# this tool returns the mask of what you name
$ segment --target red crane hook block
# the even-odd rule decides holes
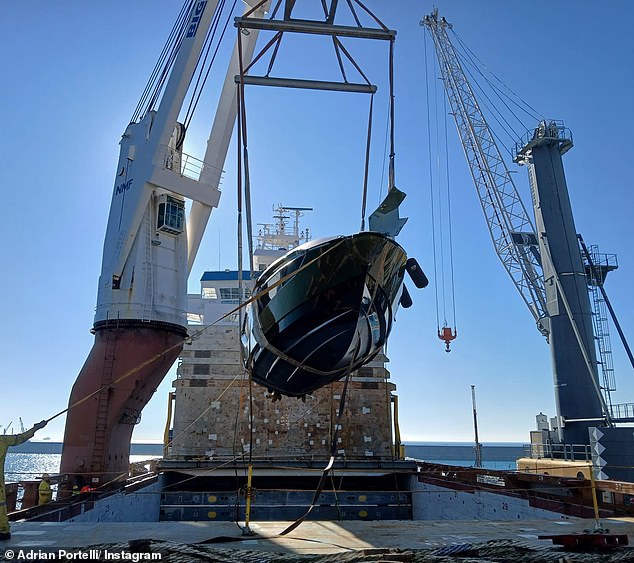
[[[438,332],[438,337],[445,342],[446,346],[446,350],[445,351],[449,353],[451,351],[450,347],[450,343],[457,337],[457,330],[453,330],[449,327],[445,326],[440,330]]]

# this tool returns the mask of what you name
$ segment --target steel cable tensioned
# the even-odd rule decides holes
[[[230,8],[227,12],[222,30],[218,39],[210,62],[207,62],[212,45],[213,45],[220,21],[221,15],[225,8],[225,0],[221,0],[216,10],[212,24],[210,33],[205,40],[205,46],[201,52],[201,56],[198,61],[197,66],[199,70],[197,79],[193,90],[188,108],[183,122],[186,128],[188,128],[197,106],[221,45],[237,3],[237,0],[234,0]],[[204,57],[202,54],[204,50]]]
[[[188,0],[184,4],[165,44],[157,62],[150,76],[132,117],[131,122],[136,122],[156,106],[177,56],[194,3],[192,0]],[[198,75],[192,91],[189,104],[183,122],[186,129],[190,123],[209,75],[237,2],[235,0],[229,10],[225,10],[225,0],[220,0],[214,14],[210,29],[204,41],[204,45],[197,62]],[[222,30],[218,38],[218,32],[223,13],[226,13]],[[211,48],[215,44],[216,45],[210,61],[208,61]]]
[[[495,130],[491,129],[491,134],[503,148],[511,159],[514,157],[511,148],[516,140],[521,137],[528,128],[510,108],[506,106],[510,113],[520,124],[520,130],[515,128],[494,102],[484,86],[480,84],[473,73],[465,64],[461,57],[461,63],[465,73],[469,78],[474,91],[478,91],[480,95],[480,104],[484,108],[497,124],[506,137],[505,139]],[[492,86],[485,77],[485,82],[490,86]],[[493,91],[500,97],[497,90]],[[504,101],[501,102],[506,105]]]
[[[520,96],[494,74],[461,39],[452,27],[452,34],[464,50],[466,57],[471,63],[473,67],[485,80],[495,92],[498,97],[520,124],[524,126],[523,122],[516,115],[508,106],[507,101],[511,103],[531,118],[531,122],[538,121],[545,119],[543,115]],[[501,89],[494,85],[483,73],[481,69],[485,69],[495,81],[499,83],[502,88],[510,93],[510,95],[504,95]]]
[[[452,313],[452,319],[454,330],[457,334],[456,304],[455,295],[454,268],[453,243],[453,224],[450,191],[451,182],[450,179],[449,154],[448,145],[447,100],[443,97],[444,135],[445,161],[446,193],[447,211],[448,246],[449,248],[449,267]]]
[[[434,41],[446,91],[465,154],[496,253],[537,323],[539,329],[544,335],[548,333],[541,320],[546,317],[546,301],[545,290],[540,277],[541,268],[535,256],[526,247],[515,244],[512,234],[534,233],[534,228],[500,152],[494,137],[482,113],[477,99],[461,65],[459,55],[449,40],[446,29],[449,25],[435,13],[425,17],[422,23],[429,31]]]
[[[443,120],[439,119],[437,89],[433,87],[434,113],[434,124],[432,122],[430,82],[428,70],[429,62],[427,52],[427,40],[424,44],[425,64],[426,102],[429,177],[430,209],[432,228],[432,240],[435,286],[435,303],[438,334],[441,338],[441,308],[443,322],[442,329],[453,327],[453,335],[457,334],[456,321],[455,289],[453,259],[453,244],[450,187],[447,112],[446,101],[443,96]],[[451,319],[447,315],[448,297],[451,301]],[[441,171],[441,152],[444,152],[444,171]],[[434,175],[434,153],[436,157],[436,183]],[[443,135],[442,143],[444,151],[441,151],[441,141],[439,137],[441,130]],[[432,142],[432,128],[435,132],[435,142]],[[445,247],[447,248],[449,258],[445,258]],[[437,82],[435,71],[433,85]],[[445,240],[445,231],[447,231],[447,240]]]
[[[239,302],[241,305],[244,297],[243,262],[243,229],[242,224],[243,186],[246,205],[250,279],[253,279],[253,270],[252,221],[250,199],[250,182],[248,152],[248,143],[246,123],[246,107],[244,97],[244,81],[241,79],[236,89],[237,117],[237,166],[238,170],[237,179],[237,245]],[[246,375],[248,379],[248,397],[249,405],[248,412],[249,422],[248,426],[249,436],[248,458],[244,469],[247,475],[247,487],[245,493],[247,500],[247,506],[244,531],[249,531],[251,488],[251,477],[253,457],[253,389],[252,370],[247,366]],[[242,54],[242,35],[238,30],[238,47],[240,77],[244,76],[244,64]],[[237,412],[234,432],[234,457],[236,452],[239,421]],[[242,330],[243,324],[246,320],[241,307],[239,314],[238,330]],[[239,527],[239,503],[236,497],[236,512],[235,523]],[[240,345],[240,357],[243,367],[245,364],[244,351]],[[242,412],[243,388],[240,392],[240,406],[238,412]],[[236,467],[236,484],[239,489],[238,473]]]
[[[434,185],[433,166],[433,160],[431,148],[432,144],[431,137],[431,119],[430,115],[428,66],[427,41],[424,41],[426,100],[427,133],[428,153],[428,164],[430,191],[430,209],[432,225],[432,237],[433,259],[435,303],[437,326],[440,327],[439,318],[439,296],[438,285],[436,281],[438,278],[438,265],[437,254],[435,250],[437,245],[436,240],[435,215]]]
[[[131,122],[136,122],[153,107],[153,103],[157,98],[166,80],[176,55],[187,21],[187,17],[191,11],[193,4],[192,0],[185,2],[173,27],[147,83],[131,119]]]
[[[495,130],[490,132],[505,149],[513,159],[514,155],[511,150],[517,139],[521,137],[529,127],[510,106],[512,105],[530,119],[530,123],[545,119],[541,114],[494,74],[461,39],[451,26],[450,31],[462,49],[462,53],[455,49],[456,54],[459,58],[463,69],[469,76],[472,84],[481,94],[481,102],[508,138],[504,141]],[[492,92],[507,111],[506,115],[491,98],[488,92]],[[516,127],[512,125],[507,118],[507,116],[516,122]],[[481,84],[476,75],[480,76],[485,84]],[[517,125],[520,129],[518,132]]]

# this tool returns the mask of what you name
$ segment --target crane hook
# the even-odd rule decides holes
[[[449,353],[451,351],[450,347],[450,343],[457,337],[457,329],[452,330],[449,326],[443,326],[443,328],[438,330],[438,337],[445,342],[446,348],[445,352]]]

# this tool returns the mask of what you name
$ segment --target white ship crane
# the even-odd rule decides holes
[[[75,480],[88,478],[95,484],[127,473],[131,435],[140,413],[180,352],[187,333],[187,280],[212,209],[218,205],[220,195],[218,185],[237,115],[234,76],[239,73],[240,61],[250,61],[258,34],[256,29],[241,39],[241,53],[236,46],[230,61],[204,158],[198,161],[182,152],[187,123],[178,122],[189,92],[194,103],[199,93],[190,89],[197,72],[204,78],[206,70],[205,63],[214,41],[218,42],[223,28],[223,2],[212,0],[190,0],[185,3],[159,62],[131,122],[123,133],[105,239],[94,326],[95,343],[74,385],[69,402],[60,472]],[[249,17],[261,17],[270,3],[247,0],[245,12],[253,12]],[[190,215],[185,217],[185,199],[192,201]]]

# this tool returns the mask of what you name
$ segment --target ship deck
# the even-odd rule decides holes
[[[11,539],[0,544],[0,561],[7,550],[13,550],[14,561],[21,549],[25,555],[30,551],[54,552],[61,549],[85,553],[92,547],[113,553],[131,552],[130,542],[136,540],[152,540],[143,544],[143,550],[161,554],[161,561],[202,560],[212,551],[218,558],[226,549],[236,562],[236,556],[235,549],[280,554],[273,560],[282,561],[291,556],[347,554],[346,560],[357,553],[366,557],[383,553],[380,560],[419,561],[444,561],[434,558],[444,550],[490,549],[496,546],[510,550],[536,551],[545,554],[561,554],[561,548],[553,547],[549,540],[539,540],[539,535],[579,533],[594,527],[594,520],[569,518],[547,520],[501,521],[306,521],[286,536],[279,536],[289,522],[255,522],[250,525],[255,536],[243,536],[234,522],[106,522],[84,523],[13,522]],[[634,560],[634,548],[622,547],[604,555],[593,554],[589,560],[583,553],[573,556],[570,561],[617,561]],[[634,518],[609,518],[600,522],[614,534],[625,534],[634,539]],[[389,559],[387,549],[413,551],[409,560],[401,551],[401,559]]]

